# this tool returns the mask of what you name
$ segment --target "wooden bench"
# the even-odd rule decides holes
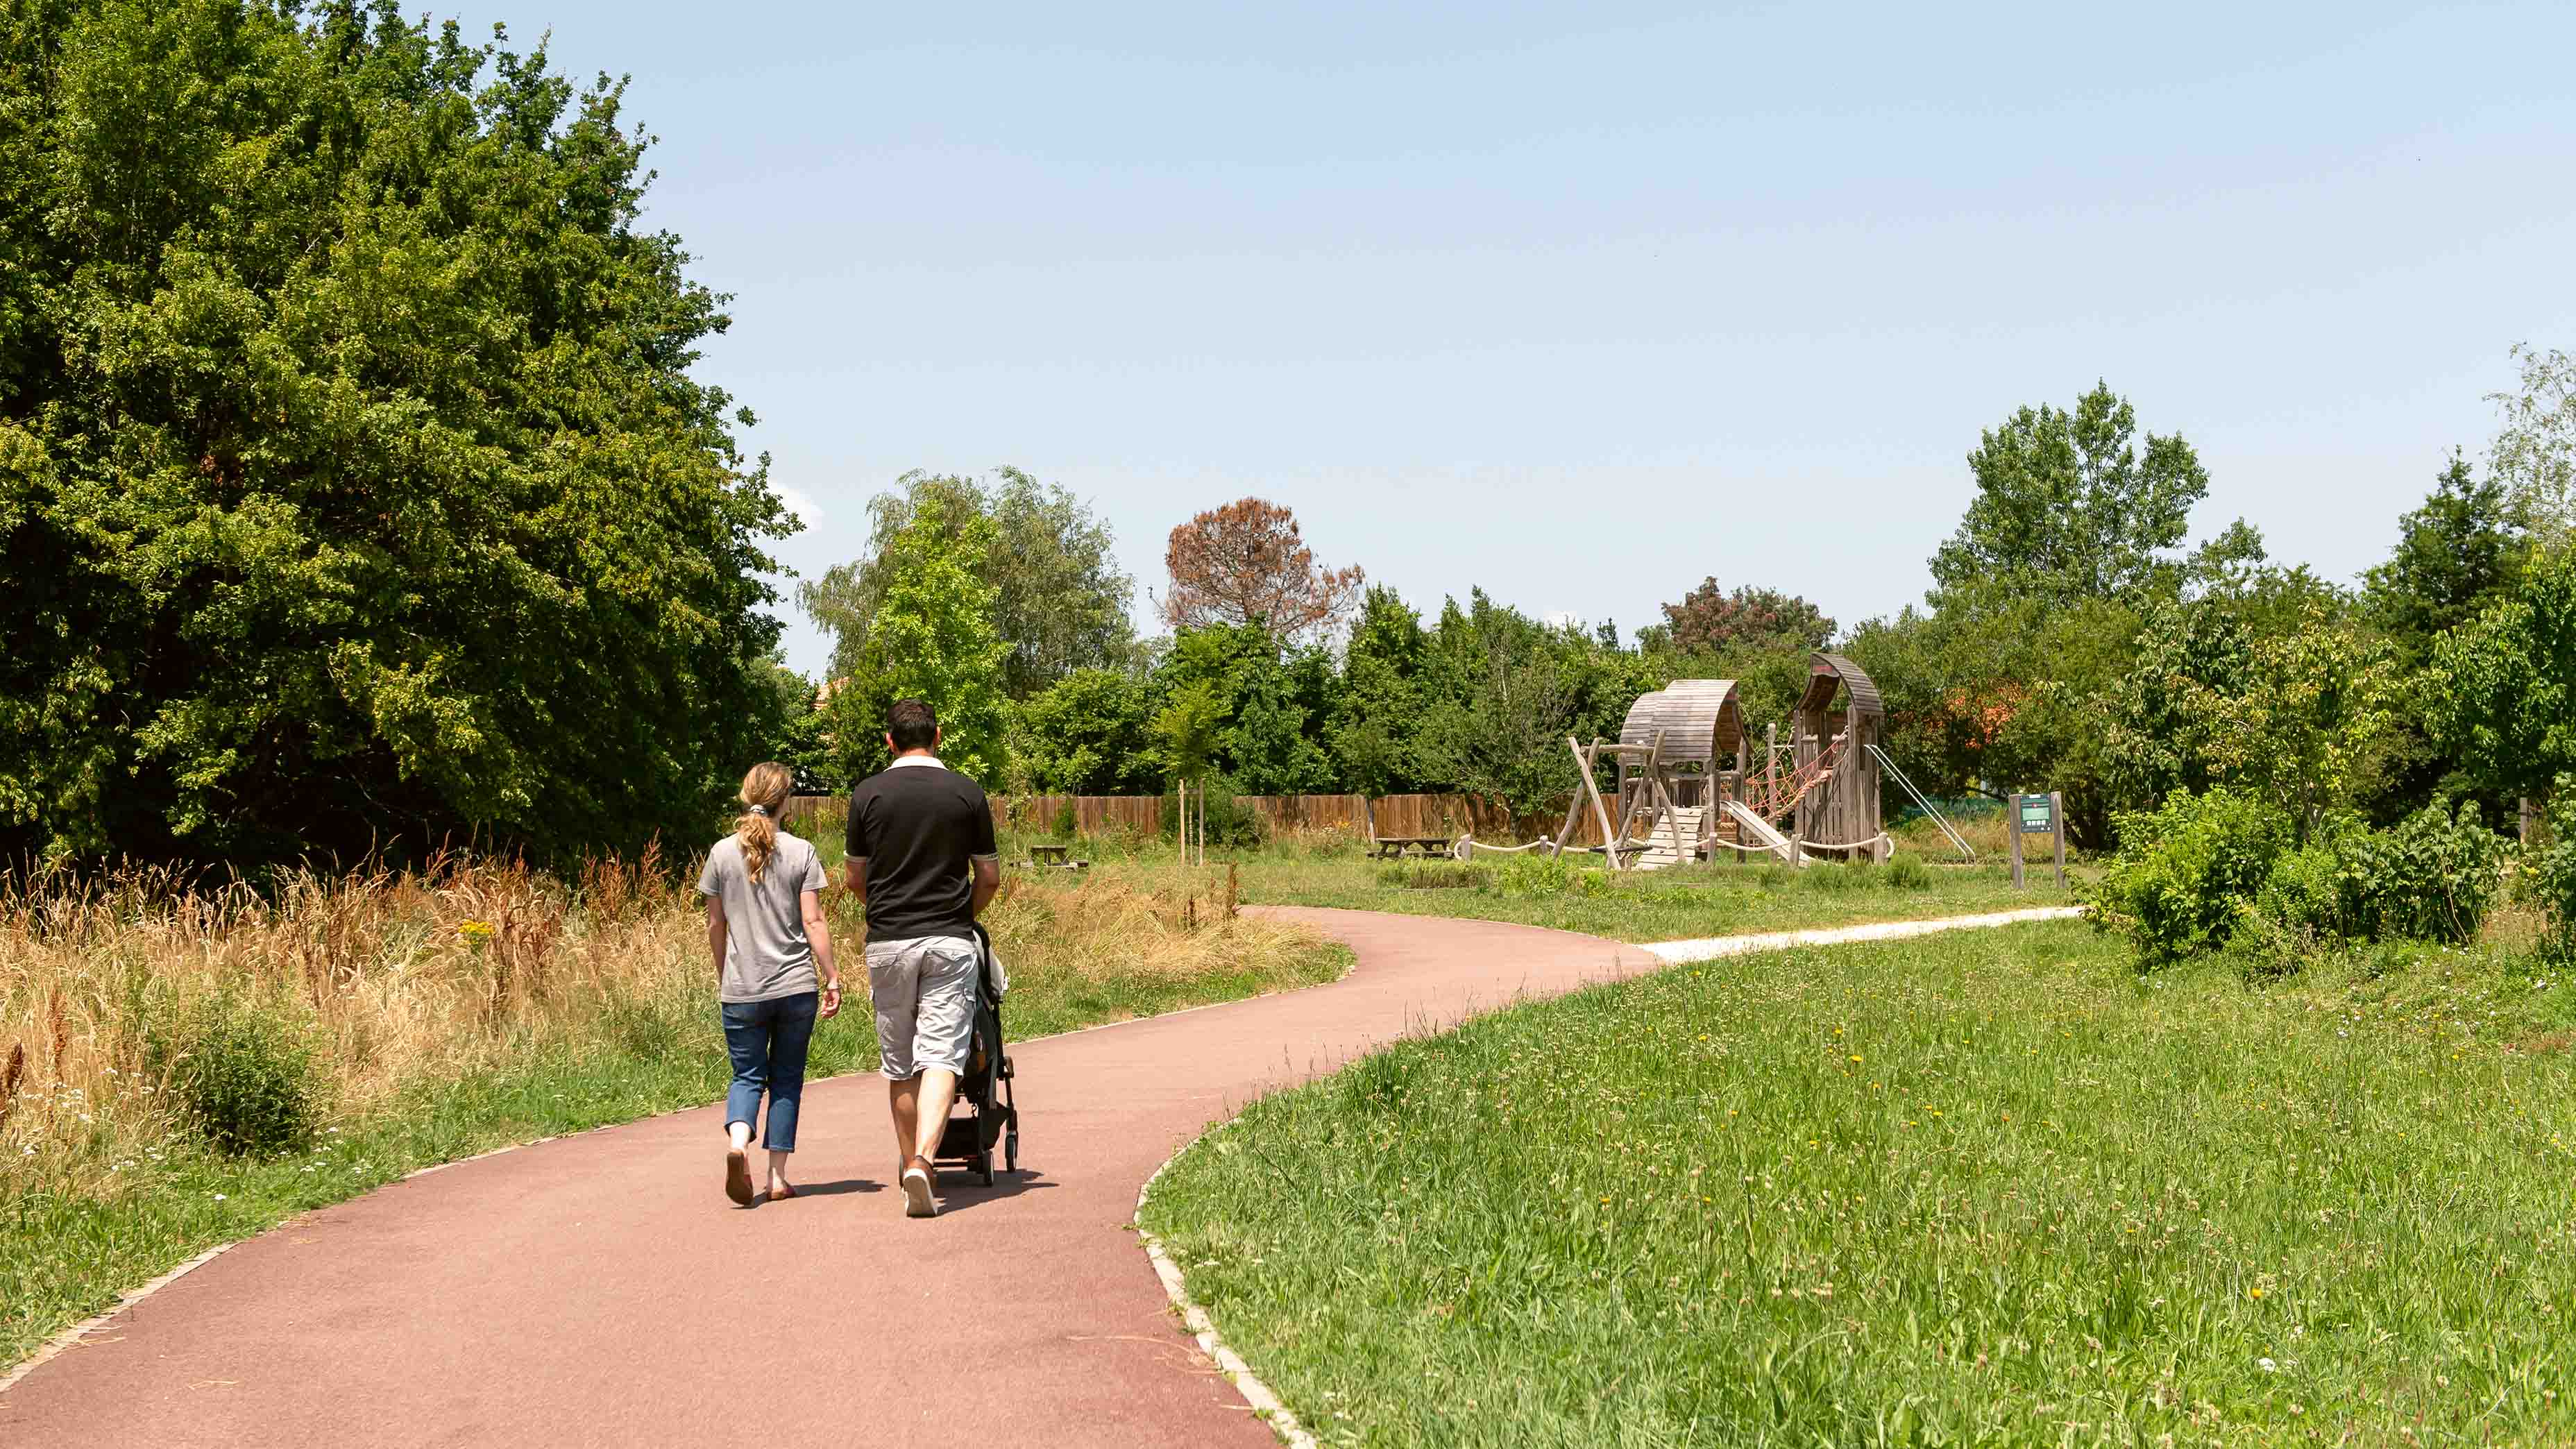
[[[1373,840],[1373,857],[1379,859],[1402,859],[1408,850],[1416,851],[1425,858],[1446,854],[1453,844],[1447,837],[1378,837]]]
[[[1073,860],[1069,858],[1070,845],[1031,845],[1028,865],[1032,868],[1057,868],[1071,870],[1082,870],[1088,867],[1089,861]]]

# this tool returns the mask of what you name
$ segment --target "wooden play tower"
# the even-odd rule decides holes
[[[1883,830],[1880,794],[1886,711],[1877,686],[1857,664],[1838,654],[1818,652],[1811,656],[1809,681],[1793,715],[1793,756],[1797,777],[1809,782],[1794,800],[1794,836],[1801,851],[1883,861],[1892,853],[1892,843]]]

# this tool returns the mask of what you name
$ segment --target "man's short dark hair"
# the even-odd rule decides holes
[[[897,752],[934,748],[936,742],[938,725],[935,713],[927,703],[919,700],[907,699],[896,701],[889,710],[887,729]]]

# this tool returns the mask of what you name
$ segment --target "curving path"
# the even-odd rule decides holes
[[[1336,984],[1115,1025],[1013,1047],[1024,1116],[1022,1174],[985,1190],[949,1177],[948,1213],[923,1223],[901,1217],[882,1087],[870,1076],[809,1085],[797,1157],[809,1196],[743,1212],[720,1195],[720,1104],[465,1162],[308,1215],[240,1245],[141,1301],[0,1395],[0,1443],[53,1446],[628,1446],[690,1443],[1267,1446],[1276,1441],[1181,1329],[1130,1226],[1139,1186],[1178,1147],[1263,1092],[1327,1071],[1370,1049],[1507,1003],[1662,966],[1650,953],[1589,937],[1509,925],[1368,913],[1279,909],[1353,946],[1358,969]],[[942,1342],[925,1360],[894,1346],[925,1327]]]
[[[951,1178],[946,1215],[909,1222],[887,1184],[891,1135],[877,1078],[842,1078],[809,1086],[798,1157],[807,1197],[743,1212],[720,1195],[720,1104],[468,1161],[302,1217],[233,1249],[138,1302],[0,1395],[0,1443],[53,1446],[624,1446],[692,1443],[1265,1446],[1276,1442],[1180,1328],[1130,1226],[1139,1187],[1179,1147],[1256,1096],[1483,1010],[1662,967],[1655,953],[1586,936],[1488,922],[1276,907],[1355,948],[1358,968],[1338,983],[1016,1045],[1024,1122],[1022,1173],[985,1190]],[[898,1346],[924,1328],[940,1341],[928,1356]],[[1815,934],[1851,940],[1891,927]]]

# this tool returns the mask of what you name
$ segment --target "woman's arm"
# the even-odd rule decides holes
[[[834,964],[830,934],[818,892],[810,889],[800,892],[800,906],[804,927],[813,953],[821,984],[820,1017],[827,1020],[837,1014],[840,1006],[841,984]]]
[[[716,976],[721,981],[724,969],[727,943],[727,925],[722,896],[711,895],[707,897],[708,909],[707,940]]]

